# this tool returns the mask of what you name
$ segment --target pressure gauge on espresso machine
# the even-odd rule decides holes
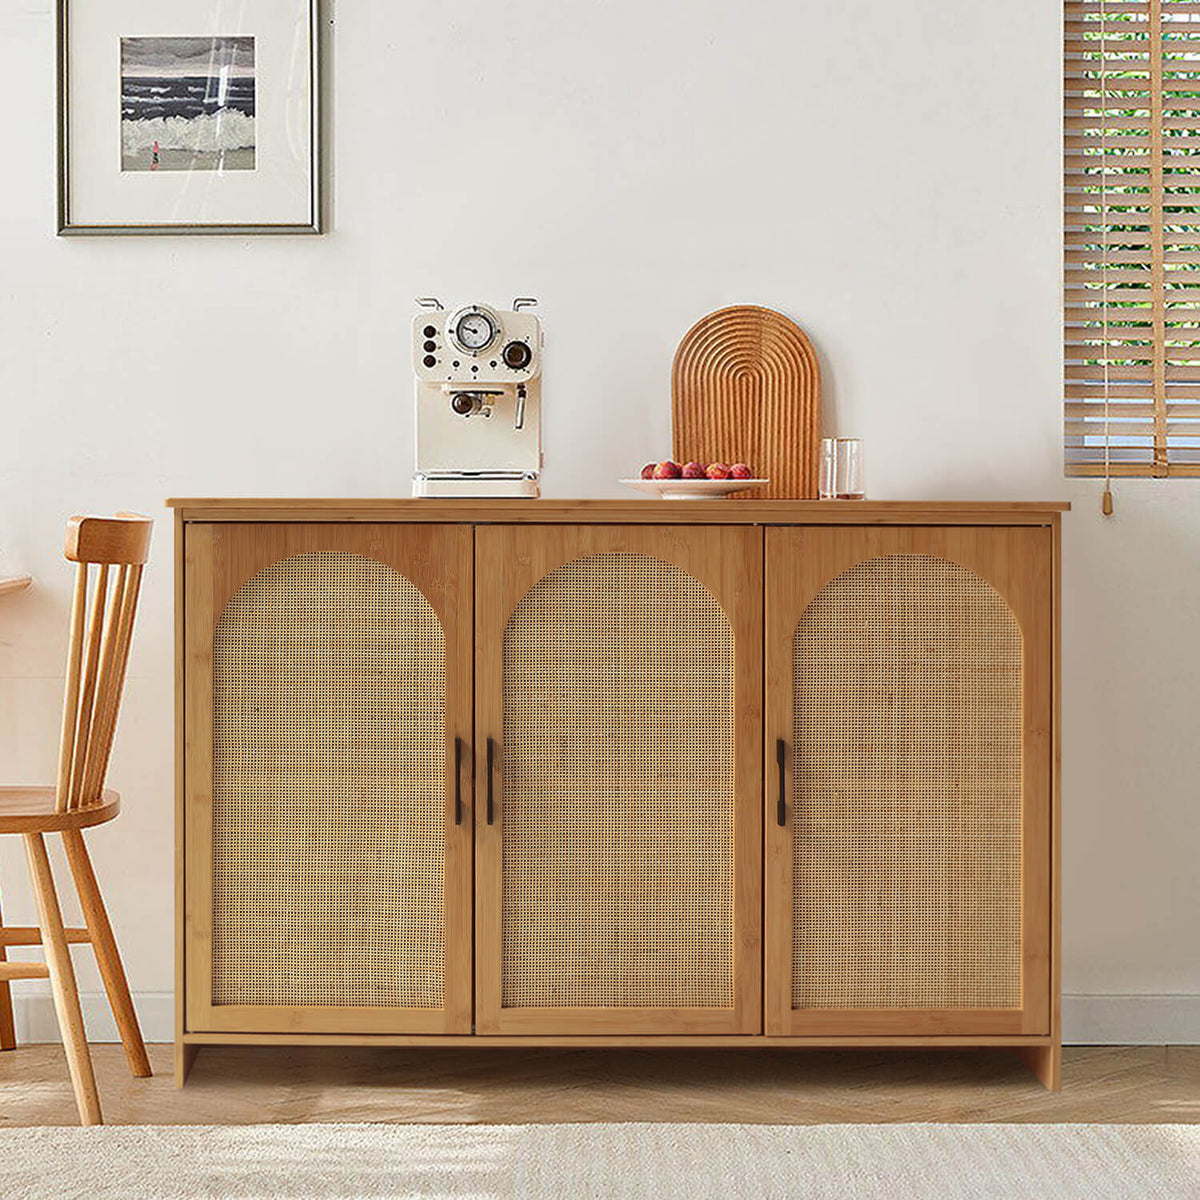
[[[501,324],[497,314],[488,307],[476,304],[464,307],[451,314],[446,323],[450,341],[464,353],[478,355],[484,353],[498,338]]]

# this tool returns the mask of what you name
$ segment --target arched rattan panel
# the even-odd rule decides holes
[[[444,927],[446,716],[446,638],[433,608],[413,583],[384,563],[348,552],[299,554],[271,564],[244,584],[226,606],[215,629],[213,673],[213,898],[212,999],[214,1004],[443,1007],[445,967]]]
[[[798,624],[794,639],[793,1007],[797,1009],[1016,1008],[1022,1004],[1022,636],[1018,622],[1002,597],[987,582],[952,561],[924,554],[895,554],[863,561],[833,580],[815,597]]]
[[[518,603],[503,638],[503,1006],[732,1007],[734,999],[734,636],[724,609],[700,582],[672,564],[639,554],[603,553],[569,562],[542,578]]]

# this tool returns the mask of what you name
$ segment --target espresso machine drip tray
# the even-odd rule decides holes
[[[539,498],[538,476],[512,472],[470,472],[427,474],[417,472],[414,476],[413,497],[442,498]]]

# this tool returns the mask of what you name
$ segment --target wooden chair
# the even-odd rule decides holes
[[[57,782],[53,787],[0,787],[0,834],[23,835],[39,919],[38,927],[4,927],[0,916],[0,1050],[16,1046],[10,980],[48,977],[82,1124],[101,1124],[102,1118],[68,945],[85,942],[93,947],[133,1076],[148,1077],[151,1070],[112,930],[81,831],[114,819],[120,808],[118,793],[103,789],[129,655],[132,629],[153,522],[124,512],[113,518],[73,517],[67,527],[65,558],[78,564],[74,592]],[[44,838],[50,833],[61,834],[87,927],[65,929]],[[46,962],[6,962],[6,947],[41,944]],[[89,570],[97,567],[89,603]]]

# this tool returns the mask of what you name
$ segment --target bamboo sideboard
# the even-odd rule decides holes
[[[1048,1088],[1059,1085],[1059,543],[1061,503],[233,500],[175,499],[177,644],[177,1082],[182,1085],[199,1046],[217,1044],[780,1046],[995,1046],[1016,1050]]]

